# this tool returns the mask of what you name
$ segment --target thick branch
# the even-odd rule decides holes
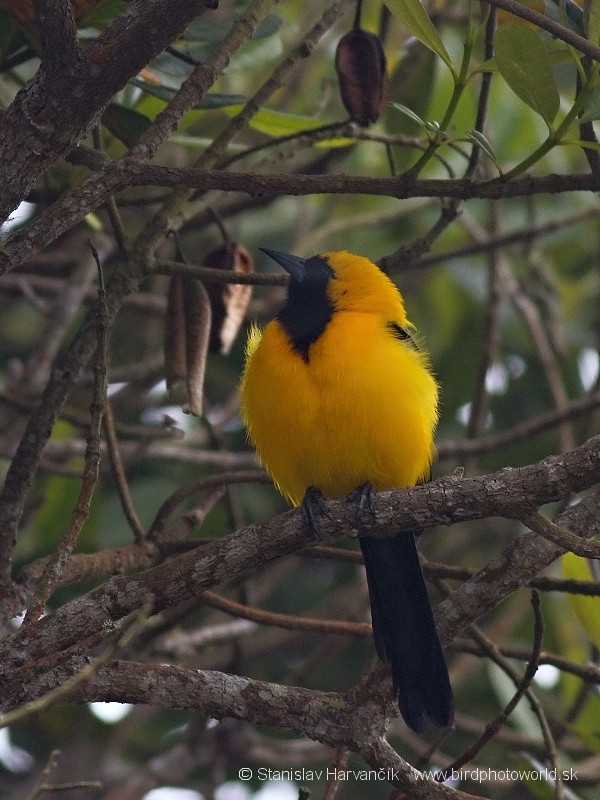
[[[78,702],[115,699],[115,687],[119,687],[118,697],[133,703],[149,703],[166,707],[196,708],[217,719],[231,717],[305,735],[334,747],[344,747],[360,753],[375,770],[381,770],[380,778],[405,791],[415,800],[458,800],[474,797],[437,783],[414,768],[403,759],[384,741],[380,727],[374,720],[381,720],[381,705],[386,705],[388,698],[375,694],[367,698],[364,706],[358,706],[354,697],[296,687],[283,686],[215,671],[199,671],[174,666],[152,665],[123,661],[115,661],[98,669],[92,679],[77,692]]]
[[[53,73],[58,80],[76,66],[83,56],[77,40],[77,30],[71,0],[34,0],[37,22],[41,39],[43,70],[49,74]]]
[[[96,120],[115,94],[145,65],[175,39],[192,19],[214,4],[208,0],[182,0],[174,4],[169,0],[134,0],[86,52],[85,57],[74,60],[74,46],[72,41],[64,56],[49,56],[47,51],[58,41],[69,40],[72,32],[65,9],[68,4],[38,1],[38,9],[42,13],[42,39],[46,52],[37,74],[19,93],[0,121],[0,178],[3,188],[0,204],[0,220],[4,221],[25,196],[40,174],[69,151]],[[63,9],[57,20],[51,22],[52,8]]]

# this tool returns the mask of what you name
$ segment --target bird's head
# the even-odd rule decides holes
[[[302,306],[305,314],[316,305],[327,306],[335,312],[352,311],[390,314],[401,324],[406,323],[403,299],[398,289],[379,267],[367,258],[344,251],[325,252],[307,259],[263,247],[264,252],[284,268],[290,276],[288,291],[288,304]]]

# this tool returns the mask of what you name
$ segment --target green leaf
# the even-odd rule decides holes
[[[573,59],[569,48],[561,42],[553,40],[547,40],[545,44],[548,56],[552,66],[558,66],[566,63],[571,64]],[[491,58],[473,68],[470,74],[473,75],[486,72],[494,73],[498,71],[498,67],[496,62],[496,58]]]
[[[556,8],[546,5],[546,12],[549,17],[566,26],[577,33],[578,35],[585,36],[584,25],[584,11],[572,0],[549,0]]]
[[[600,646],[600,599],[596,597],[587,597],[583,595],[569,594],[568,601],[582,626],[591,640],[596,646]],[[594,580],[587,560],[569,552],[561,557],[562,576],[566,579],[572,579],[584,581]]]
[[[502,173],[501,166],[498,158],[489,140],[479,131],[473,129],[467,133],[466,138],[473,143],[480,147],[486,154],[494,164],[501,175]]]
[[[261,38],[265,38],[278,32],[283,25],[283,20],[278,16],[274,14],[268,14],[256,28],[253,34],[253,38],[257,39]]]
[[[241,17],[241,13],[235,13],[228,16],[224,16],[220,19],[208,18],[204,16],[200,16],[189,25],[181,39],[187,41],[193,41],[217,44],[227,35],[233,26]],[[267,37],[277,32],[283,26],[283,20],[275,14],[268,14],[255,30],[252,38],[258,39]]]
[[[169,137],[169,143],[184,146],[191,149],[205,149],[212,143],[213,139],[206,136],[197,136],[180,133],[176,133]],[[247,149],[245,145],[230,144],[227,149],[227,153],[239,153],[243,152]]]
[[[87,26],[92,26],[105,27],[111,22],[127,8],[127,2],[124,0],[106,0],[83,17],[83,23]]]
[[[356,145],[356,140],[348,137],[335,137],[333,138],[325,139],[315,142],[314,147],[322,149],[334,149],[350,147]]]
[[[393,15],[409,30],[412,35],[440,57],[454,74],[454,69],[449,55],[438,32],[426,12],[420,0],[385,0],[385,4]]]
[[[558,112],[560,104],[559,94],[552,70],[552,66],[547,50],[536,32],[526,27],[514,24],[508,24],[499,28],[496,37],[496,61],[498,69],[504,80],[520,99],[541,116],[550,128]]]
[[[600,119],[600,90],[594,90],[590,96],[585,106],[583,113],[578,119],[579,124],[595,120]]]
[[[193,107],[197,109],[213,109],[235,105],[239,107],[240,103],[244,103],[247,99],[244,95],[236,94],[209,93],[198,103]],[[149,94],[166,102],[170,102],[175,95],[177,90],[163,86],[148,83],[135,78],[130,81],[131,84],[141,89]]]
[[[317,128],[327,124],[327,120],[301,115],[284,113],[267,109],[260,109],[252,118],[249,124],[252,128],[272,137],[286,136]],[[227,107],[226,112],[234,117],[244,107],[239,105]]]
[[[392,72],[389,79],[389,97],[393,98],[398,103],[411,110],[422,119],[428,116],[433,90],[438,60],[432,51],[413,37],[405,46],[401,59]],[[394,111],[385,110],[386,127],[407,135],[418,135],[421,124],[408,119],[399,120]]]
[[[427,130],[429,129],[426,121],[422,119],[419,115],[405,105],[400,103],[392,102],[390,106],[401,113],[417,125]]]
[[[111,133],[128,147],[133,147],[143,133],[147,130],[151,123],[150,119],[137,111],[115,103],[111,103],[106,109],[102,116],[102,123]]]

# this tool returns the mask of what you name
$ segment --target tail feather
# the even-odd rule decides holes
[[[363,537],[359,539],[364,559],[370,598],[374,639],[378,656],[391,667],[394,689],[398,694],[399,709],[406,723],[417,732],[422,732],[428,718],[438,726],[447,727],[453,720],[453,696],[444,655],[440,644],[413,534],[404,532],[394,537],[382,539]]]

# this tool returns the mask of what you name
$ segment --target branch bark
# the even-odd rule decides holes
[[[174,666],[154,665],[123,661],[115,661],[98,669],[93,677],[76,695],[79,702],[113,698],[115,685],[122,688],[121,696],[133,703],[150,703],[166,707],[197,708],[217,719],[231,717],[305,735],[336,748],[341,747],[360,753],[375,770],[381,771],[380,778],[405,791],[415,800],[458,800],[475,797],[436,782],[412,766],[397,754],[384,738],[390,703],[385,693],[378,692],[359,698],[351,692],[345,695],[259,681],[215,671],[199,671]]]
[[[43,70],[49,75],[53,74],[59,79],[64,75],[76,68],[83,55],[77,40],[77,30],[71,2],[67,0],[34,0],[36,15],[41,41]]]
[[[421,197],[461,199],[501,199],[580,191],[597,192],[600,188],[592,174],[528,176],[512,180],[495,179],[488,181],[429,179],[419,179],[408,176],[381,178],[367,176],[287,173],[271,174],[169,167],[144,163],[132,156],[105,167],[92,175],[82,184],[7,239],[0,253],[0,275],[14,269],[75,225],[105,201],[108,196],[126,187],[154,185],[178,189],[219,190],[225,192],[246,193],[255,197],[298,196],[317,194],[385,196],[400,199]]]
[[[134,0],[128,7],[82,56],[73,40],[73,22],[66,8],[71,4],[38,0],[36,7],[39,14],[44,57],[36,75],[20,92],[0,120],[0,178],[3,188],[0,204],[0,220],[4,221],[26,195],[42,172],[61,158],[78,143],[84,134],[96,121],[113,96],[144,66],[178,36],[192,19],[216,4],[210,0],[181,0],[175,4],[168,0]],[[67,48],[55,53],[55,46]]]

